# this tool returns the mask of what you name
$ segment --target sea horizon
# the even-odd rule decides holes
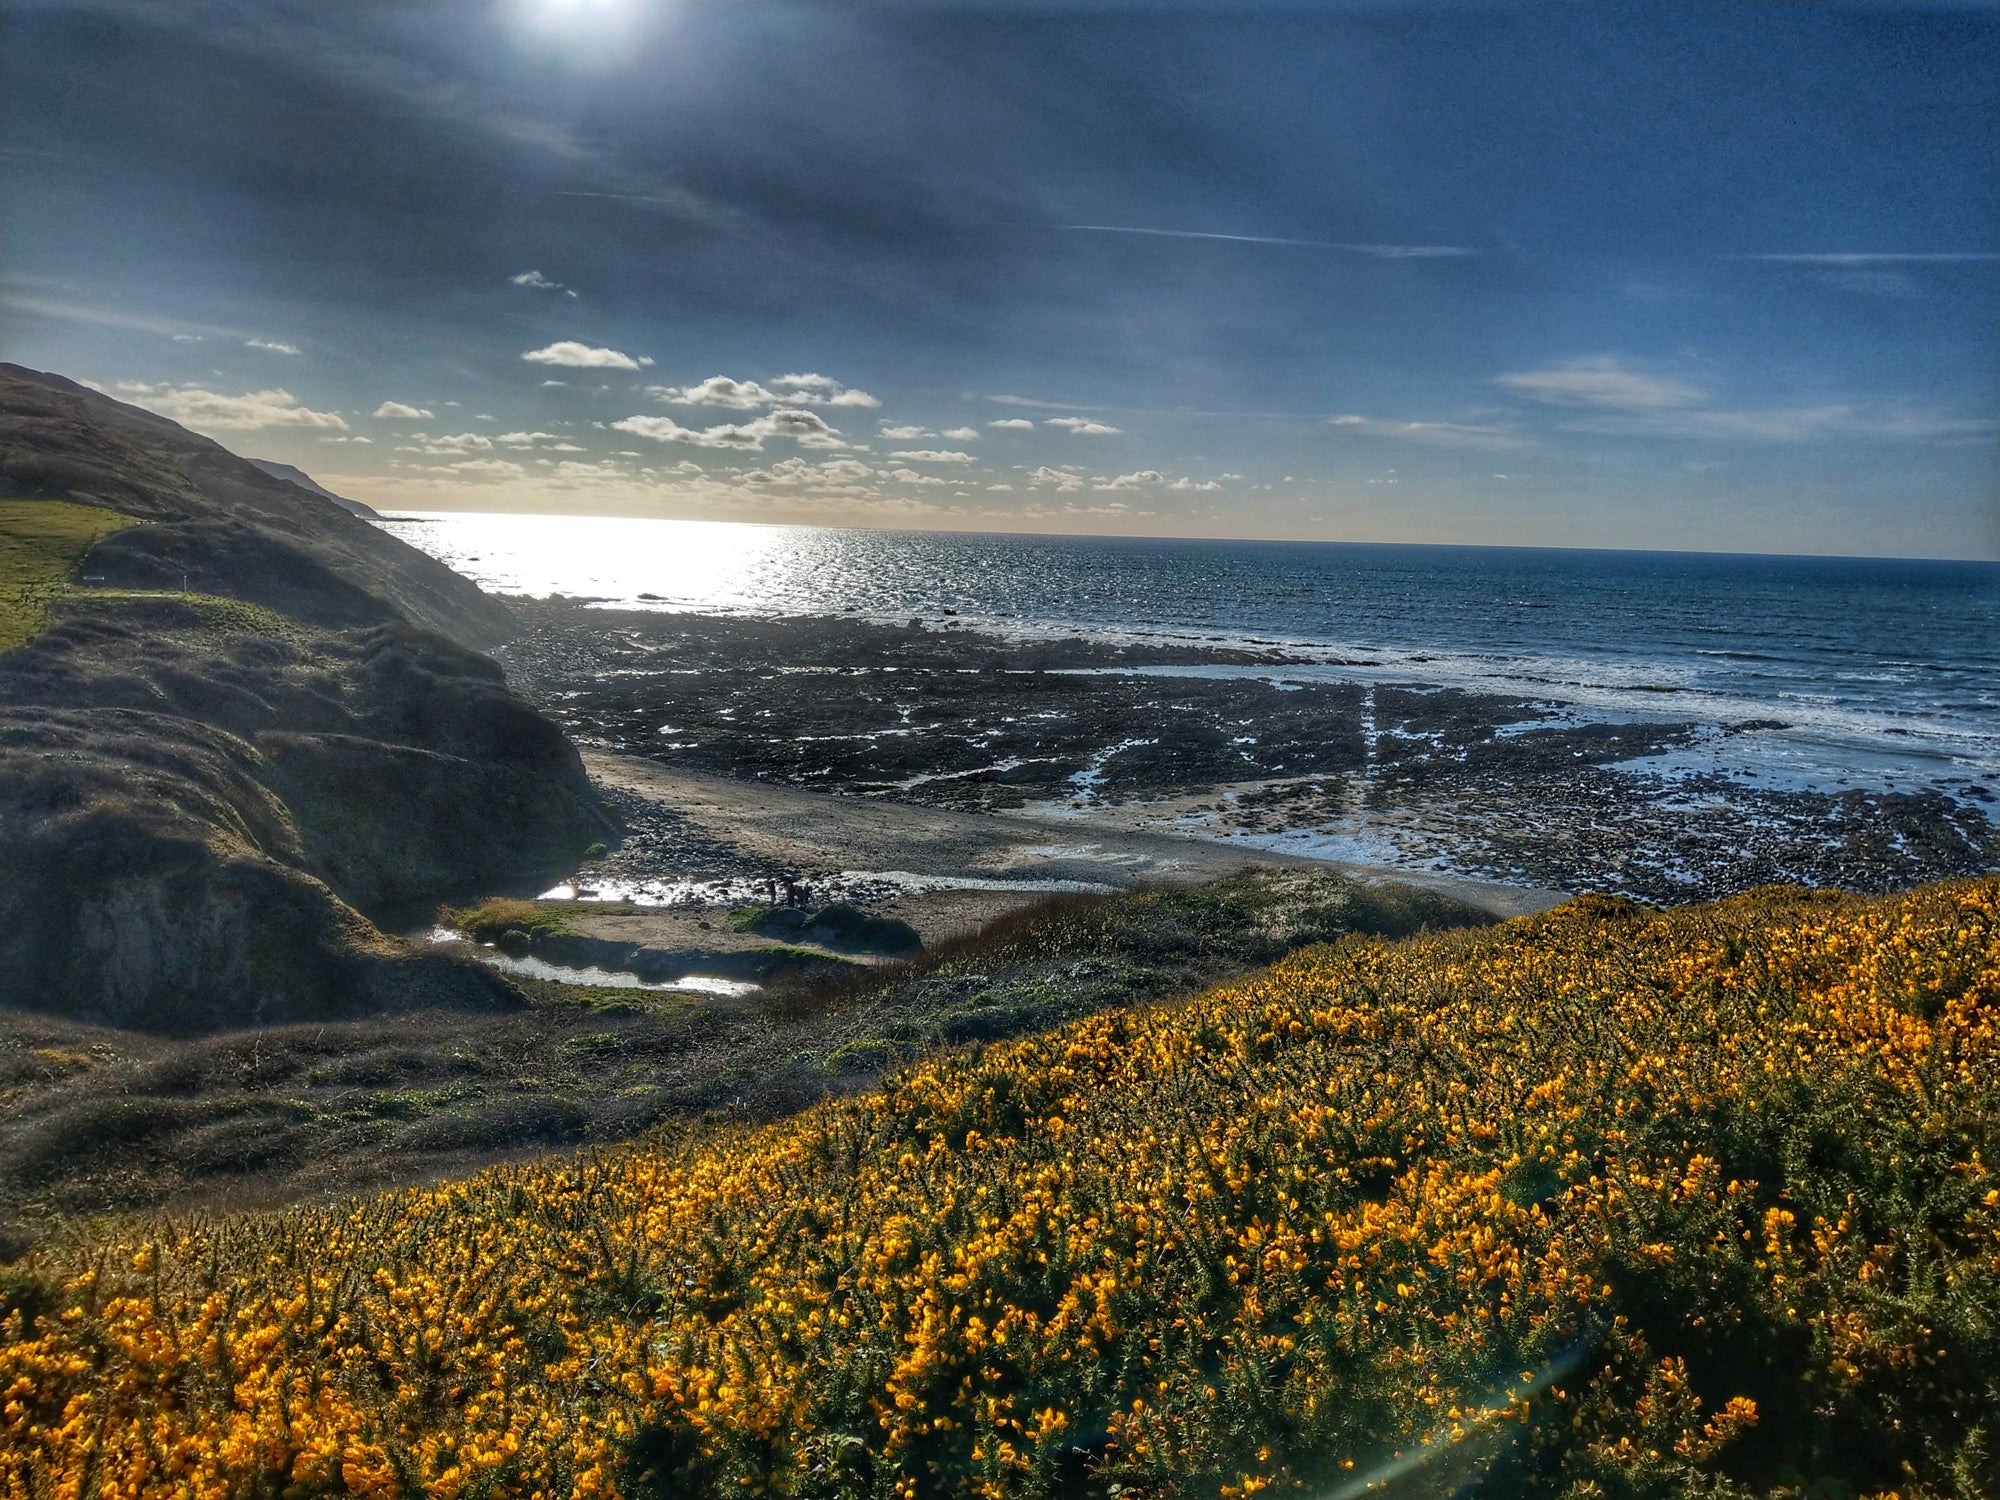
[[[1456,551],[1580,554],[1844,563],[1932,564],[1987,569],[2000,578],[2000,549],[1986,556],[1945,556],[1929,554],[1756,551],[1690,548],[1491,542],[1463,542],[1122,532],[1071,532],[981,527],[903,527],[818,521],[655,515],[607,511],[448,508],[434,509],[403,505],[373,508],[380,519],[411,521],[470,516],[540,518],[568,521],[655,521],[675,524],[870,533],[893,535],[1009,538],[1073,542],[1193,543],[1230,545],[1378,548],[1417,548]]]
[[[2000,659],[1987,626],[2000,608],[2000,564],[1948,559],[1866,559],[1669,551],[1026,535],[513,513],[393,512],[380,524],[498,594],[586,601],[595,608],[776,618],[823,615],[1036,640],[1071,636],[1152,647],[1261,653],[1269,664],[1150,667],[1170,674],[1261,675],[1275,680],[1429,685],[1519,700],[1522,722],[1693,724],[1689,748],[1627,764],[1635,772],[1815,791],[1935,789],[1988,810],[1989,784],[2000,778]]]

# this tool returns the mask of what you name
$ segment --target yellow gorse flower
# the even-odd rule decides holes
[[[885,1088],[763,1129],[718,1129],[690,1143],[544,1161],[345,1206],[230,1219],[164,1219],[129,1239],[43,1254],[0,1290],[0,1495],[21,1496],[441,1495],[1031,1495],[1085,1470],[1138,1495],[1302,1493],[1423,1464],[1601,1484],[1725,1471],[1745,1445],[1834,1432],[1875,1489],[1943,1493],[1995,1404],[2000,1188],[1989,1165],[2000,1125],[2000,883],[1987,879],[1875,902],[1776,891],[1666,915],[1596,898],[1493,929],[1391,944],[1351,939],[1173,1008],[1094,1017],[1032,1040],[933,1059]]]

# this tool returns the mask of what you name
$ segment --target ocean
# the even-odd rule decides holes
[[[615,518],[401,513],[383,518],[386,528],[499,594],[587,597],[615,608],[770,616],[842,614],[891,622],[922,617],[1010,635],[1076,634],[1123,641],[1286,649],[1296,660],[1283,675],[1449,686],[1532,699],[1575,719],[1697,722],[1715,731],[1639,770],[1720,772],[1771,787],[1807,790],[1935,788],[1985,804],[2000,769],[2000,565],[1985,563],[1438,546],[1011,536]]]

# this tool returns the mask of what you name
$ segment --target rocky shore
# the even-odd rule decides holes
[[[519,606],[529,629],[498,653],[510,675],[581,744],[646,758],[671,769],[952,811],[1027,813],[1093,830],[1182,834],[1224,841],[1247,857],[1274,851],[1561,890],[1606,889],[1665,903],[1716,897],[1782,880],[1877,891],[1993,868],[2000,856],[1990,804],[1937,791],[1799,790],[1663,769],[1651,760],[1729,735],[1767,732],[1757,721],[1722,727],[1675,720],[1580,721],[1562,705],[1433,686],[1332,680],[1274,647],[1264,651],[1138,648],[1085,640],[1014,642],[935,621],[888,627],[847,618],[766,620],[608,611],[556,600]]]

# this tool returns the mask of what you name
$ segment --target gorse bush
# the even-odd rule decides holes
[[[1971,1496],[1989,1490],[2000,1405],[2000,1184],[1991,1167],[2000,1121],[2000,882],[1985,880],[1874,903],[1777,891],[1664,915],[1597,898],[1501,927],[1392,944],[1352,938],[1172,1009],[1093,1016],[1041,1037],[928,1061],[887,1087],[772,1127],[522,1167],[334,1209],[188,1223],[36,1258],[4,1285],[0,1483],[9,1494],[251,1494],[993,1496],[1427,1493]]]

